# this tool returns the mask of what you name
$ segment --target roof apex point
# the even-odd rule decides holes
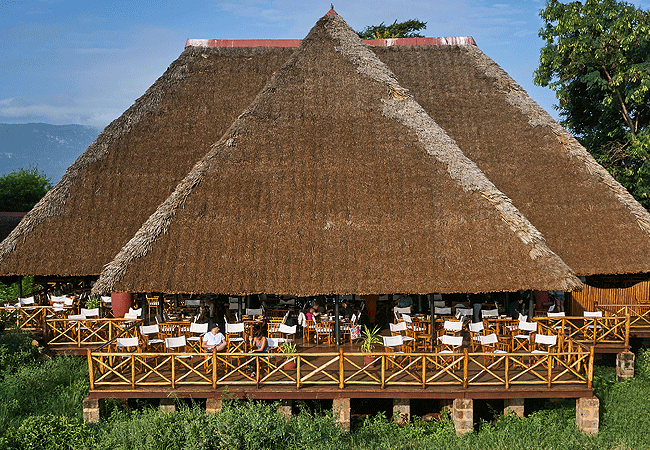
[[[333,4],[331,4],[331,8],[326,14],[327,16],[332,15],[338,15],[334,9]]]

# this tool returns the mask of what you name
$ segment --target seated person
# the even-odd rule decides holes
[[[410,307],[413,305],[413,301],[411,297],[406,294],[401,294],[401,295],[397,302],[397,306],[401,308]]]
[[[341,304],[341,308],[339,310],[339,314],[341,315],[346,319],[351,319],[351,318],[354,313],[354,309],[349,304],[347,300],[343,300]]]
[[[214,349],[217,351],[221,351],[226,348],[227,342],[224,335],[220,332],[220,328],[218,324],[215,325],[209,332],[205,333],[203,337],[202,346],[205,350],[210,351]]]
[[[316,301],[314,301],[311,308],[313,311],[312,313],[314,317],[317,317],[325,313],[325,309],[324,307],[319,305]]]
[[[508,313],[509,317],[514,319],[518,319],[520,314],[525,315],[525,310],[524,299],[521,297],[514,301],[509,304]]]
[[[256,330],[256,331],[251,341],[252,352],[267,352],[269,347],[267,338],[262,334],[261,330]]]

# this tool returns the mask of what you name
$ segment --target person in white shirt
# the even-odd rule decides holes
[[[203,338],[202,347],[206,350],[210,351],[214,349],[218,351],[222,351],[226,348],[227,342],[224,335],[220,331],[219,325],[217,323],[209,332],[205,333]]]

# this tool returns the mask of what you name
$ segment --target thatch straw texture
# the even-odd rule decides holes
[[[112,260],[159,204],[167,198],[177,184],[254,98],[266,83],[275,69],[287,60],[295,49],[233,48],[219,48],[203,49],[189,48],[175,61],[161,78],[119,118],[112,122],[68,170],[62,179],[0,245],[0,275],[49,275],[72,276],[98,275],[105,264]]]
[[[483,292],[534,288],[568,290],[581,286],[570,270],[545,244],[543,238],[445,134],[338,15],[323,16],[297,50],[250,105],[102,273],[94,292],[120,291],[209,292],[243,294],[260,292],[305,295],[329,293],[432,292]]]
[[[650,214],[590,156],[588,152],[526,94],[501,68],[474,46],[379,47],[374,51],[395,73],[401,85],[409,89],[428,114],[454,139],[461,149],[542,233],[551,249],[556,253],[579,275],[650,272]]]

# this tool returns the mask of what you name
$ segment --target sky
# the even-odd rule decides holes
[[[146,0],[0,0],[0,123],[22,123],[79,124],[102,128],[118,117],[139,98],[181,53],[187,39],[299,39],[304,37],[318,20],[329,10],[331,1],[268,0],[194,1]],[[414,19],[427,22],[424,36],[472,36],[481,50],[499,64],[545,109],[557,118],[553,105],[557,102],[551,89],[534,86],[532,80],[543,42],[537,35],[543,23],[538,13],[544,6],[544,0],[398,0],[348,0],[334,2],[334,9],[357,32],[369,25]],[[650,0],[633,2],[647,10]]]

